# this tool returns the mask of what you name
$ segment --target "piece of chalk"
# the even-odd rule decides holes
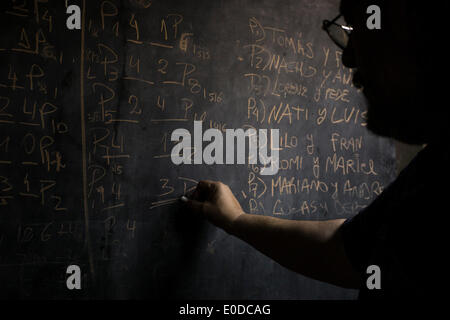
[[[183,196],[180,197],[180,200],[183,202],[188,202],[188,198],[187,197],[183,195]]]

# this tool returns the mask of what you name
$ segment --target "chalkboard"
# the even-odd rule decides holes
[[[341,64],[341,52],[321,29],[322,21],[338,15],[339,2],[328,0],[251,1],[237,0],[218,1],[84,0],[67,2],[80,7],[81,29],[67,29],[66,1],[46,0],[2,1],[0,16],[0,202],[0,297],[16,298],[123,298],[340,299],[355,298],[356,292],[309,279],[285,269],[243,242],[184,210],[177,199],[192,190],[200,179],[220,180],[229,185],[246,212],[288,219],[320,220],[351,217],[369,204],[395,178],[395,154],[392,141],[374,136],[366,128],[366,104],[362,94],[352,83],[352,71]],[[194,121],[202,121],[203,129],[279,129],[279,169],[276,175],[260,175],[260,166],[252,164],[173,164],[171,133],[180,127],[193,132]],[[66,285],[68,265],[79,265],[82,275],[81,290],[69,290]]]

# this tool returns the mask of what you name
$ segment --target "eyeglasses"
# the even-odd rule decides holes
[[[336,45],[338,45],[343,51],[347,47],[349,39],[350,34],[353,29],[353,27],[336,23],[336,22],[343,14],[339,14],[337,17],[330,21],[324,19],[322,27],[327,33]]]

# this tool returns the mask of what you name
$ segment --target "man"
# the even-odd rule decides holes
[[[439,17],[423,3],[417,4],[404,0],[392,1],[358,1],[344,0],[341,4],[341,13],[352,30],[342,56],[344,65],[354,69],[354,81],[363,86],[363,92],[368,101],[368,128],[379,135],[391,137],[411,144],[428,144],[425,148],[400,175],[371,205],[350,220],[340,219],[325,221],[294,221],[244,213],[229,187],[220,182],[200,181],[191,199],[183,198],[187,205],[194,211],[201,213],[214,224],[250,244],[285,267],[307,276],[343,287],[360,288],[360,298],[425,296],[429,297],[435,294],[440,281],[436,276],[443,275],[436,270],[443,262],[443,242],[439,239],[444,211],[441,207],[447,198],[446,187],[442,187],[448,180],[449,155],[446,146],[445,122],[447,118],[441,113],[439,97],[446,95],[435,88],[437,69],[442,60],[435,56],[437,44],[443,43],[443,38],[434,43],[428,35],[438,32]],[[367,6],[377,4],[381,10],[381,29],[368,29],[367,24]],[[367,285],[367,267],[376,265],[381,272],[380,287],[371,289]]]

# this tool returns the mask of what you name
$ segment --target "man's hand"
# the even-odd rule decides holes
[[[205,216],[210,222],[226,231],[226,232],[231,233],[233,223],[240,215],[244,214],[244,211],[228,186],[222,183],[217,181],[204,180],[199,182],[191,198],[184,202],[192,210]]]
[[[318,221],[307,221],[282,219],[269,216],[250,214],[245,214],[239,203],[228,186],[220,182],[205,180],[199,182],[191,198],[182,197],[182,201],[193,211],[206,217],[210,222],[251,245],[280,264],[294,271],[319,280],[328,282],[336,285],[353,288],[358,288],[360,279],[358,274],[354,271],[346,256],[341,237],[338,231],[345,219]]]

